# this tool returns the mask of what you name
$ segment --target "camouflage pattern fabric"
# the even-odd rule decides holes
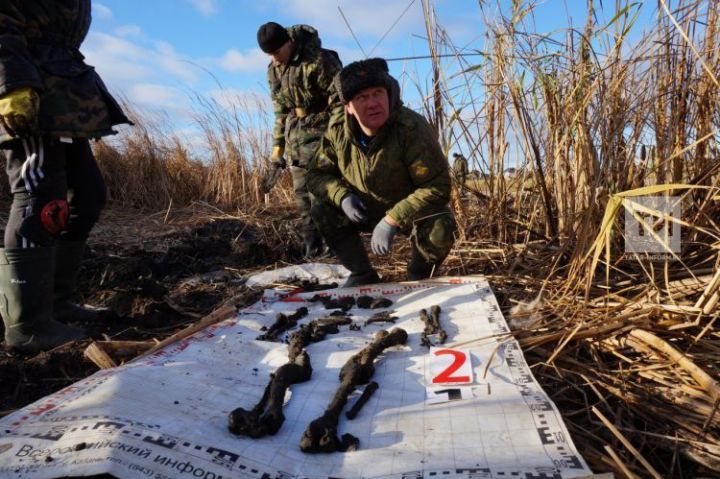
[[[296,203],[301,213],[301,232],[304,238],[315,233],[315,227],[309,212],[313,199],[307,188],[306,181],[307,168],[318,147],[320,138],[326,130],[331,111],[343,107],[334,89],[332,79],[341,68],[341,64],[335,52],[322,48],[320,39],[316,30],[308,25],[297,25],[286,29],[295,47],[288,65],[275,65],[271,62],[268,68],[268,77],[275,116],[275,125],[273,133],[273,146],[285,147],[285,157],[290,161]],[[299,117],[296,111],[300,107],[307,115]]]
[[[400,104],[398,83],[393,80],[390,94],[391,116],[365,150],[358,142],[360,128],[352,116],[339,111],[334,114],[309,172],[307,180],[310,191],[319,198],[325,198],[339,208],[343,197],[350,192],[357,194],[368,208],[371,216],[389,215],[405,230],[410,230],[418,219],[446,211],[450,196],[451,184],[448,162],[437,141],[435,133],[425,118]]]
[[[307,167],[310,158],[314,155],[318,141],[326,129],[330,113],[333,109],[342,108],[332,82],[333,78],[341,68],[341,64],[335,52],[322,48],[320,39],[315,29],[306,25],[296,25],[287,29],[294,46],[294,50],[288,65],[275,65],[271,63],[268,67],[268,78],[275,116],[275,125],[273,133],[273,146],[281,146],[285,148],[285,157],[294,165]],[[303,108],[307,114],[301,117],[296,114],[296,108]]]
[[[311,216],[310,212],[314,199],[308,191],[306,179],[308,171],[306,167],[296,166],[290,167],[292,178],[294,195],[296,204],[301,214],[301,221],[300,232],[304,239],[315,233],[316,228]]]
[[[401,228],[399,233],[410,237],[413,248],[424,261],[431,264],[441,264],[451,250],[454,243],[454,234],[456,230],[456,224],[450,211],[446,209],[437,214],[416,220],[410,228]],[[329,201],[325,200],[316,202],[312,209],[312,215],[320,232],[327,242],[331,249],[336,250],[335,244],[343,243],[344,238],[364,232],[370,233],[378,222],[384,217],[384,213],[378,212],[369,217],[369,223],[362,225],[351,222],[338,206],[337,207]]]
[[[468,163],[466,158],[462,155],[456,155],[453,164],[453,172],[456,180],[460,186],[464,186],[466,182],[468,173]]]
[[[91,0],[0,0],[0,96],[21,87],[31,87],[40,93],[39,125],[41,134],[57,137],[98,137],[114,133],[111,126],[129,121],[113,98],[92,66],[87,65],[79,49],[89,29],[91,18]],[[0,126],[0,143],[13,138]]]

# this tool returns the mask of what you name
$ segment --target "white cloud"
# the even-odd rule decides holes
[[[186,109],[188,105],[187,95],[180,90],[164,84],[142,83],[135,83],[130,89],[128,93],[128,97],[130,101],[157,108],[168,110]]]
[[[268,56],[259,49],[255,48],[243,53],[234,48],[229,50],[219,59],[219,63],[222,68],[229,71],[265,71],[270,60]]]
[[[115,28],[115,32],[118,36],[125,37],[139,37],[142,35],[142,31],[140,27],[136,25],[125,25]]]
[[[144,49],[129,41],[109,34],[96,32],[91,32],[83,45],[82,50],[88,57],[96,55],[99,58],[103,57],[108,58],[116,58],[121,57],[136,61],[140,60],[145,54]]]
[[[192,6],[200,12],[203,16],[208,17],[214,15],[218,10],[217,0],[189,0]]]
[[[89,64],[94,65],[107,83],[113,86],[156,81],[160,79],[169,83],[192,84],[196,79],[196,73],[195,68],[176,53],[171,45],[162,41],[147,47],[129,39],[105,33],[91,32],[82,48]]]
[[[110,20],[113,16],[112,10],[105,5],[100,3],[94,2],[92,5],[92,13],[93,17],[105,20]]]
[[[91,32],[82,48],[88,63],[95,66],[98,71],[109,84],[123,84],[130,81],[147,77],[153,74],[153,69],[142,60],[148,55],[143,49],[128,41],[109,34]]]
[[[158,42],[155,44],[156,50],[154,53],[154,59],[164,72],[170,73],[173,77],[177,77],[186,83],[194,83],[196,76],[196,70],[192,63],[178,55],[171,44],[166,42]]]

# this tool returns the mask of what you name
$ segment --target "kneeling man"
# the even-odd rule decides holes
[[[311,209],[312,218],[334,254],[351,273],[345,287],[378,282],[379,278],[371,264],[360,237],[360,231],[372,232],[371,249],[377,255],[387,255],[397,232],[409,236],[412,244],[412,255],[407,267],[407,280],[417,280],[429,277],[447,256],[454,242],[455,221],[448,207],[451,185],[448,162],[442,152],[432,128],[422,116],[403,106],[400,98],[398,82],[390,75],[385,59],[376,58],[350,63],[335,77],[335,86],[346,108],[332,117],[307,176],[308,189],[320,200]]]

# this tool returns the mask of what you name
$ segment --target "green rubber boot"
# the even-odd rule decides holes
[[[53,318],[58,321],[65,322],[81,322],[90,323],[116,319],[117,315],[111,309],[77,304],[72,300],[76,289],[79,271],[86,244],[86,241],[57,241],[55,259],[55,284]]]
[[[429,278],[433,271],[435,265],[424,258],[419,252],[417,248],[413,244],[411,258],[407,265],[406,279],[409,281],[416,281]]]
[[[77,327],[65,325],[53,319],[53,297],[55,252],[53,246],[43,248],[0,248],[0,310],[5,328],[5,349],[23,352],[34,352],[50,349],[70,341],[78,340],[85,337],[84,331]]]

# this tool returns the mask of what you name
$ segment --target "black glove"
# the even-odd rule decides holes
[[[287,167],[287,163],[284,157],[278,157],[280,158],[275,158],[271,159],[270,164],[271,164],[271,168],[280,169],[284,169]]]
[[[347,193],[341,201],[341,207],[346,216],[354,223],[365,223],[368,221],[367,208],[359,197],[352,193]]]
[[[262,193],[266,194],[270,192],[277,182],[283,170],[287,168],[287,163],[284,157],[271,157],[269,166],[262,178],[260,182],[260,189]]]

